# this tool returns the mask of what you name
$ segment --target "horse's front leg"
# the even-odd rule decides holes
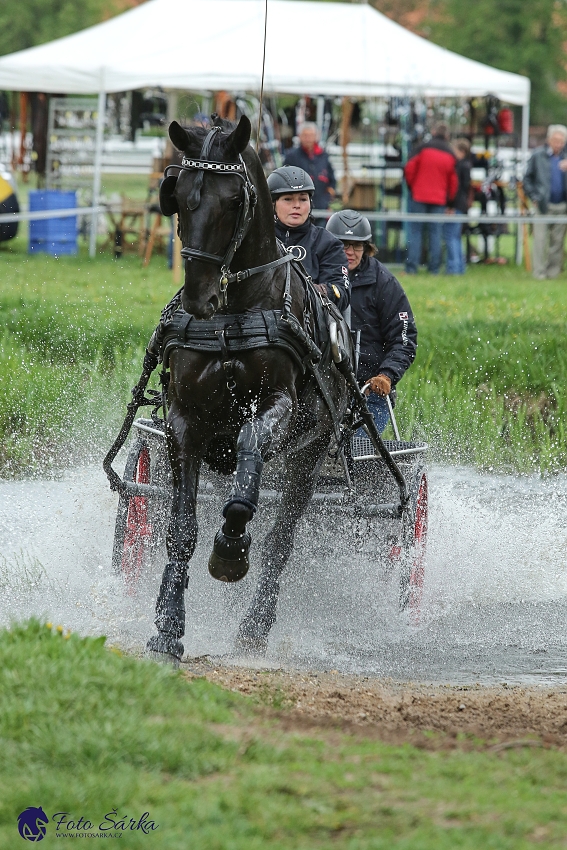
[[[264,456],[270,447],[277,448],[290,422],[293,407],[291,398],[283,393],[271,397],[263,403],[254,419],[244,424],[237,439],[237,463],[233,490],[223,510],[225,522],[215,537],[212,553],[209,560],[209,570],[212,576],[222,581],[234,582],[243,579],[249,568],[248,554],[252,539],[246,527],[257,509]]]
[[[193,554],[197,540],[196,497],[200,464],[200,458],[187,452],[178,440],[174,430],[168,422],[168,444],[173,475],[173,496],[172,507],[166,542],[168,557],[168,562],[165,567],[157,600],[155,624],[159,633],[148,640],[147,647],[148,652],[162,653],[178,659],[182,657],[184,649],[180,639],[185,634],[185,611],[184,594],[188,581],[187,577],[189,561]]]

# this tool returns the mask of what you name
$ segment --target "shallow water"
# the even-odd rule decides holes
[[[300,527],[297,549],[284,575],[278,613],[264,665],[306,668],[438,682],[567,684],[567,524],[567,477],[543,480],[533,477],[482,475],[472,469],[439,467],[430,469],[430,525],[423,612],[418,626],[396,612],[396,582],[386,580],[368,555],[360,527],[323,507]],[[107,634],[112,642],[140,654],[152,630],[153,608],[163,562],[160,558],[136,596],[127,594],[121,578],[113,575],[110,563],[117,497],[108,491],[105,476],[97,467],[68,472],[59,480],[0,482],[0,623],[36,615],[85,634]],[[231,652],[239,619],[250,600],[256,575],[263,520],[253,520],[253,567],[240,585],[227,587],[209,577],[206,565],[218,517],[200,509],[200,543],[191,565],[187,603],[186,655],[222,655],[237,663]]]

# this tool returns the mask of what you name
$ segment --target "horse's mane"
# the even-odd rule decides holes
[[[212,114],[212,124],[208,125],[209,126],[196,124],[185,128],[188,139],[188,143],[187,152],[192,156],[199,156],[203,143],[212,126],[220,126],[223,132],[221,139],[225,136],[229,135],[236,127],[238,123],[220,118],[217,114]],[[220,140],[215,140],[213,146],[213,150],[217,147]]]

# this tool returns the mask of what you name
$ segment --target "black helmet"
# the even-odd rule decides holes
[[[268,185],[273,201],[279,196],[285,194],[303,192],[307,193],[312,197],[315,191],[315,187],[311,178],[308,173],[301,168],[296,166],[284,166],[274,170],[267,178]]]
[[[326,229],[343,241],[364,242],[372,240],[372,231],[368,219],[356,211],[347,209],[334,213],[327,222]]]

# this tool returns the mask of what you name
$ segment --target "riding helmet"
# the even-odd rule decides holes
[[[362,242],[366,242],[372,240],[372,231],[368,219],[356,211],[348,209],[334,213],[329,219],[326,225],[326,229],[343,241]]]
[[[315,187],[309,174],[302,168],[295,166],[284,166],[274,170],[267,178],[268,185],[273,201],[279,196],[285,194],[303,192],[307,193],[312,197],[315,191]]]

